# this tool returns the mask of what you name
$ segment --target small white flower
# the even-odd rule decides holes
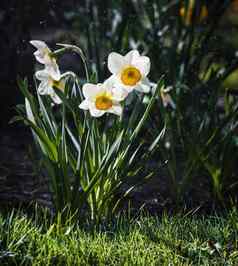
[[[172,89],[172,87],[167,87],[166,89],[162,88],[161,87],[160,93],[164,107],[170,106],[174,109],[176,109],[176,105],[171,97],[169,93]]]
[[[102,84],[96,84],[86,83],[83,87],[82,89],[85,100],[78,107],[84,110],[89,110],[91,115],[95,117],[99,117],[103,115],[107,112],[109,113],[113,113],[119,116],[122,114],[122,107],[119,102],[123,100],[124,100],[127,95],[124,90],[118,89],[120,88],[115,88],[114,85],[113,80],[109,78]]]
[[[40,84],[38,88],[38,90],[39,94],[44,95],[50,95],[53,101],[57,104],[61,104],[62,102],[61,100],[56,93],[54,89],[55,87],[63,92],[64,92],[65,85],[65,81],[62,77],[62,76],[57,80],[56,80],[52,77],[51,72],[49,72],[47,68],[43,70],[41,70],[36,72],[35,75],[38,80],[40,80]]]
[[[145,56],[141,56],[137,50],[132,50],[124,56],[114,52],[110,53],[108,57],[108,68],[112,74],[113,80],[114,78],[115,86],[121,87],[129,93],[134,89],[147,94],[150,90],[150,83],[147,76],[150,70],[150,61],[149,57]]]
[[[51,75],[55,80],[59,80],[60,78],[60,74],[59,67],[56,61],[55,57],[52,56],[52,52],[49,48],[45,42],[36,40],[29,41],[37,50],[34,54],[38,62],[45,65],[50,73],[51,73]]]

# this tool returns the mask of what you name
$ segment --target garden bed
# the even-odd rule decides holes
[[[13,127],[9,129],[1,130],[1,144],[0,185],[0,206],[5,209],[7,207],[18,207],[23,205],[26,207],[32,204],[37,203],[45,207],[52,209],[52,203],[48,185],[48,181],[46,176],[39,175],[34,169],[32,159],[29,152],[29,148],[34,146],[32,139],[31,132],[22,128]],[[191,188],[183,201],[178,204],[174,199],[170,197],[170,184],[165,172],[162,168],[158,175],[136,189],[127,197],[130,201],[130,208],[136,213],[141,207],[152,215],[157,215],[163,213],[163,211],[174,212],[186,212],[190,211],[206,215],[213,214],[214,211],[223,213],[223,206],[214,201],[212,192],[209,187],[209,181],[206,177],[195,178]],[[227,206],[231,203],[227,197]],[[123,208],[127,209],[126,201]]]

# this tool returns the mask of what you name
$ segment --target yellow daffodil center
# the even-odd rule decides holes
[[[140,71],[136,68],[132,66],[130,66],[126,68],[121,72],[121,80],[123,84],[129,86],[133,86],[137,84],[141,79],[142,77]]]
[[[52,86],[57,88],[58,89],[62,90],[63,92],[64,90],[64,83],[61,81],[57,81],[52,79],[51,83],[52,81]]]
[[[107,110],[111,108],[113,104],[112,97],[111,93],[106,92],[102,92],[104,93],[101,93],[96,96],[95,105],[98,110]]]

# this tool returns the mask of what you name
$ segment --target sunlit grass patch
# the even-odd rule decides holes
[[[237,265],[238,261],[238,214],[236,210],[223,217],[216,216],[204,217],[183,217],[181,216],[169,217],[165,214],[162,218],[145,216],[138,219],[127,219],[123,217],[118,220],[108,224],[101,225],[96,228],[89,225],[83,227],[73,223],[67,223],[61,224],[60,219],[54,223],[46,225],[44,221],[37,221],[18,214],[9,215],[6,217],[0,216],[1,248],[0,259],[1,265]]]

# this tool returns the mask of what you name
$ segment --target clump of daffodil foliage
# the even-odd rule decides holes
[[[43,173],[49,177],[49,183],[56,212],[68,209],[84,218],[97,222],[103,219],[112,217],[117,211],[121,201],[134,189],[136,185],[153,175],[152,170],[146,168],[146,162],[154,152],[160,139],[163,135],[164,128],[152,142],[145,145],[139,134],[146,122],[159,91],[164,89],[162,78],[157,85],[151,83],[147,77],[150,71],[150,58],[141,54],[136,50],[130,51],[124,56],[114,52],[109,54],[107,62],[111,76],[100,83],[95,82],[95,75],[90,75],[86,59],[81,49],[75,46],[67,45],[61,45],[60,49],[52,52],[44,42],[35,40],[30,43],[37,49],[34,54],[37,61],[43,65],[43,69],[36,71],[36,92],[30,93],[26,79],[18,83],[26,99],[24,108],[19,108],[19,117],[31,128],[36,145],[39,152]],[[78,53],[82,60],[86,75],[85,79],[79,78],[74,72],[66,72],[62,74],[57,63],[57,59],[66,52],[71,51]],[[147,101],[143,101],[144,93],[148,94]]]

